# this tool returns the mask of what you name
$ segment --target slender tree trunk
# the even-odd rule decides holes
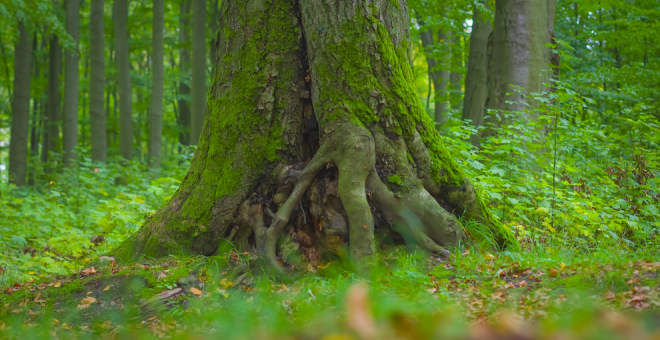
[[[61,72],[62,57],[61,56],[62,51],[57,36],[53,34],[50,39],[49,54],[48,94],[48,100],[46,122],[46,135],[44,138],[44,150],[42,153],[42,161],[48,162],[49,153],[59,151],[60,122],[59,121],[61,92],[60,94],[60,81],[59,77]]]
[[[215,65],[216,55],[217,34],[218,26],[219,4],[219,0],[210,0],[212,4],[211,16],[211,20],[209,26],[211,30],[212,38],[210,44],[210,59],[211,65]]]
[[[310,262],[318,262],[323,250],[344,256],[342,245],[349,245],[350,257],[361,265],[367,264],[375,250],[375,230],[389,233],[392,226],[409,241],[433,252],[449,255],[443,247],[459,243],[467,236],[452,211],[489,226],[499,244],[517,245],[511,233],[495,220],[442,142],[415,91],[410,65],[408,9],[406,1],[378,0],[374,1],[290,0],[227,0],[222,2],[218,57],[209,96],[209,106],[196,154],[186,178],[168,204],[145,222],[144,226],[118,248],[115,255],[125,260],[148,256],[166,256],[170,254],[215,254],[222,239],[229,239],[239,249],[258,252],[273,266],[281,269],[278,256],[287,264],[295,263],[296,254]]]
[[[493,77],[496,95],[499,109],[514,111],[521,111],[529,107],[524,102],[534,108],[538,103],[531,98],[531,93],[540,93],[543,89],[543,83],[547,78],[547,69],[546,64],[549,55],[546,45],[550,40],[548,33],[548,0],[496,0],[493,51]]]
[[[179,69],[180,76],[179,83],[179,97],[178,101],[179,111],[179,143],[186,146],[191,145],[191,115],[189,103],[191,89],[187,82],[190,75],[190,16],[191,0],[182,0],[180,7],[180,19],[179,42],[180,46]]]
[[[153,0],[153,34],[152,41],[153,45],[152,58],[152,91],[150,111],[150,121],[148,145],[149,157],[148,162],[151,167],[160,167],[161,159],[162,132],[164,84],[164,43],[163,39],[164,23],[164,0]]]
[[[115,39],[115,56],[117,68],[117,83],[119,95],[119,107],[120,125],[119,131],[120,147],[120,153],[123,158],[129,160],[132,158],[133,140],[132,99],[130,72],[130,59],[128,42],[130,38],[128,30],[128,0],[115,0],[113,6],[113,15]]]
[[[449,111],[449,94],[451,59],[451,52],[449,44],[449,37],[447,33],[441,30],[437,31],[437,39],[434,43],[445,45],[445,51],[437,66],[436,67],[440,69],[434,72],[435,121],[439,130],[449,119],[448,113]]]
[[[451,49],[449,83],[450,90],[449,93],[449,105],[454,110],[459,110],[461,105],[460,100],[462,92],[462,75],[460,71],[463,66],[463,62],[461,38],[457,32],[449,32],[448,42]]]
[[[79,85],[79,54],[78,45],[80,33],[80,2],[71,0],[66,2],[66,26],[67,32],[73,39],[75,44],[74,49],[65,51],[65,93],[64,104],[63,127],[63,149],[64,153],[63,162],[65,166],[71,165],[71,161],[76,159],[75,149],[78,144],[78,107]]]
[[[547,0],[547,15],[548,33],[549,43],[553,45],[557,45],[556,36],[554,30],[554,25],[556,10],[556,0]],[[555,53],[550,49],[545,49],[548,54],[546,63],[552,65],[553,70],[552,70],[551,74],[553,78],[558,80],[560,77],[560,64],[561,62],[559,53]]]
[[[435,109],[434,113],[436,128],[439,129],[448,121],[448,108],[447,97],[450,73],[449,68],[449,62],[451,54],[446,51],[445,52],[440,62],[431,56],[431,49],[437,44],[446,44],[447,40],[447,34],[441,31],[436,31],[437,38],[434,38],[434,34],[433,30],[429,29],[420,34],[423,46],[426,50],[429,78],[433,82]]]
[[[26,184],[27,172],[28,144],[28,137],[30,110],[30,91],[33,36],[28,31],[23,22],[19,21],[18,26],[19,34],[19,38],[16,43],[15,48],[14,77],[12,107],[12,116],[10,136],[9,165],[9,181],[21,187]]]
[[[32,116],[30,126],[30,144],[29,142],[30,154],[28,160],[28,185],[33,186],[35,183],[37,174],[36,169],[30,166],[31,161],[32,162],[36,163],[39,158],[39,141],[41,114],[43,104],[42,103],[40,96],[38,96],[32,100]],[[40,48],[38,41],[38,36],[35,32],[33,43],[33,56],[32,60],[33,68],[33,79],[37,82],[39,82],[41,77],[41,71]],[[42,41],[41,48],[44,48],[43,43],[45,40],[42,35]]]
[[[467,73],[465,80],[465,94],[462,115],[462,119],[466,120],[469,119],[475,127],[483,126],[488,89],[487,85],[488,77],[488,62],[487,53],[488,39],[492,32],[492,27],[490,23],[486,21],[476,7],[473,12],[473,24],[470,36],[470,51],[468,59]],[[471,136],[470,140],[473,145],[477,146],[479,143],[480,133]],[[488,2],[484,2],[484,6],[488,6]]]
[[[107,152],[106,119],[104,109],[105,71],[104,6],[104,0],[91,0],[90,27],[90,57],[91,61],[90,80],[90,130],[91,152],[92,160],[98,162],[106,162]]]
[[[206,108],[206,74],[207,70],[206,63],[206,23],[206,0],[192,0],[193,21],[192,26],[192,92],[191,99],[192,103],[191,126],[191,144],[198,144],[199,137],[202,129]]]

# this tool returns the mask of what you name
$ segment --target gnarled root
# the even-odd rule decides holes
[[[265,232],[265,253],[272,265],[280,271],[284,271],[278,260],[276,253],[276,248],[278,239],[281,233],[288,224],[291,214],[298,205],[305,192],[312,182],[319,171],[327,164],[330,159],[328,149],[322,145],[318,152],[312,159],[305,169],[300,171],[290,170],[289,174],[283,179],[284,184],[291,183],[293,187],[291,194],[275,213],[266,208],[266,212],[273,218],[269,228]]]
[[[290,195],[274,214],[267,207],[263,211],[273,219],[268,229],[259,228],[259,209],[253,210],[257,217],[251,217],[257,224],[252,226],[255,233],[264,230],[264,244],[263,251],[272,265],[282,271],[284,270],[277,257],[276,250],[278,238],[289,222],[292,213],[299,205],[304,194],[319,172],[329,163],[333,163],[337,166],[339,174],[338,192],[349,223],[349,240],[351,259],[361,268],[369,265],[367,260],[375,251],[374,220],[366,191],[372,192],[372,203],[386,218],[391,225],[410,242],[415,243],[425,250],[447,258],[450,254],[445,247],[458,244],[466,238],[464,231],[456,218],[439,205],[435,198],[428,193],[420,183],[395,194],[382,182],[375,170],[375,149],[373,136],[366,129],[351,125],[347,125],[336,130],[325,138],[318,152],[304,169],[300,171],[291,170],[283,179],[284,184],[288,183],[293,185]],[[257,249],[262,238],[257,235]]]
[[[367,185],[372,194],[372,201],[396,230],[405,237],[407,242],[413,241],[425,250],[446,257],[451,254],[443,247],[453,245],[465,239],[465,235],[457,219],[441,207],[433,197],[422,187],[412,188],[398,197],[394,195],[380,179],[374,170],[367,179]]]

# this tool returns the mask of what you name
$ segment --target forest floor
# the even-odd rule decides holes
[[[445,261],[399,248],[392,249],[380,259],[381,266],[362,276],[355,275],[336,262],[307,267],[304,274],[292,281],[267,275],[255,265],[260,259],[253,254],[232,252],[220,257],[169,258],[156,262],[150,260],[123,266],[108,257],[93,260],[75,275],[43,278],[35,281],[15,283],[0,289],[0,339],[78,338],[139,339],[163,338],[190,339],[222,338],[235,339],[499,339],[577,338],[584,339],[660,339],[660,261],[658,249],[632,250],[615,245],[588,250],[569,248],[550,249],[546,247],[519,253],[506,252],[494,253],[470,249],[457,250]]]

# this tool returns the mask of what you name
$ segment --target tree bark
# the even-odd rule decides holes
[[[488,78],[488,59],[487,53],[488,39],[492,32],[492,25],[486,21],[476,7],[473,12],[473,24],[470,36],[470,53],[468,59],[467,73],[465,80],[465,92],[462,116],[463,120],[470,120],[475,127],[483,126],[484,122],[485,108],[488,92],[488,88],[487,84]],[[480,133],[471,136],[470,140],[473,145],[479,146]],[[488,7],[488,1],[482,3]]]
[[[117,64],[117,81],[119,101],[120,131],[119,130],[120,148],[120,153],[123,158],[128,160],[132,159],[133,139],[132,100],[132,95],[130,73],[130,60],[129,47],[128,43],[130,38],[127,25],[128,23],[128,0],[115,0],[113,6],[113,15],[115,39],[115,57]]]
[[[73,38],[74,44],[74,50],[65,50],[65,93],[64,104],[63,127],[63,149],[64,153],[63,162],[65,166],[71,165],[71,160],[76,160],[75,148],[78,144],[78,107],[79,85],[79,54],[78,45],[80,33],[80,2],[72,0],[66,2],[66,29],[68,34]]]
[[[106,117],[104,109],[105,72],[104,27],[104,0],[91,0],[90,18],[89,22],[90,30],[90,57],[91,61],[90,78],[90,128],[91,156],[93,161],[100,162],[105,162],[107,154]]]
[[[15,48],[14,77],[12,107],[12,116],[10,136],[9,159],[9,181],[19,186],[26,185],[27,173],[28,143],[28,136],[30,112],[30,94],[31,72],[33,41],[33,37],[28,31],[23,22],[18,21],[19,38],[16,43]]]
[[[147,220],[139,231],[120,246],[115,253],[121,259],[136,259],[142,254],[155,257],[178,253],[211,255],[217,252],[221,240],[228,239],[241,250],[259,252],[274,267],[282,269],[278,255],[286,264],[294,264],[296,250],[306,261],[318,262],[326,250],[345,257],[342,246],[348,243],[350,258],[362,265],[368,265],[377,248],[375,233],[392,233],[433,252],[448,256],[447,248],[467,238],[455,213],[487,225],[500,245],[516,245],[513,235],[493,217],[447,149],[413,88],[409,46],[408,10],[406,1],[279,0],[266,2],[258,0],[228,0],[222,2],[218,57],[209,96],[210,100],[198,148],[188,173],[177,192],[166,206]]]
[[[50,39],[49,54],[48,93],[48,100],[46,122],[46,129],[44,139],[44,147],[42,153],[42,161],[47,163],[50,152],[55,152],[59,151],[59,124],[60,102],[61,97],[60,88],[60,81],[59,76],[61,72],[61,48],[57,36],[53,34]]]
[[[179,83],[179,97],[178,101],[179,113],[179,119],[178,123],[180,131],[179,134],[179,143],[186,146],[191,145],[191,115],[189,103],[190,87],[187,82],[189,78],[190,66],[190,18],[191,0],[182,0],[180,7],[180,19],[179,42],[180,46],[179,69],[180,78]]]
[[[160,167],[161,161],[162,128],[163,112],[162,113],[164,90],[164,43],[163,39],[164,23],[164,0],[153,0],[153,33],[152,42],[153,46],[152,57],[152,91],[150,113],[150,121],[148,145],[149,157],[148,162],[151,167]]]
[[[539,104],[531,98],[531,93],[540,93],[543,89],[543,83],[547,78],[547,63],[549,54],[546,45],[550,40],[548,33],[548,0],[496,0],[495,14],[492,69],[493,73],[494,89],[498,109],[513,111],[522,111],[529,107],[533,108]]]
[[[192,103],[191,132],[191,143],[197,145],[203,125],[206,108],[206,74],[207,70],[206,61],[206,0],[192,0],[192,16],[193,14],[192,33],[192,94],[191,99]]]

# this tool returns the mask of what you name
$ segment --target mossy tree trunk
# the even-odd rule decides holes
[[[516,244],[512,235],[495,220],[446,148],[415,92],[409,60],[408,10],[406,1],[258,0],[230,0],[222,2],[218,38],[218,60],[215,66],[206,116],[197,151],[188,173],[178,191],[166,206],[146,221],[143,227],[117,250],[117,256],[132,260],[143,255],[156,257],[171,254],[215,254],[222,239],[228,239],[241,250],[261,253],[276,267],[281,268],[280,261],[288,263],[290,250],[298,251],[311,263],[320,261],[327,251],[341,254],[342,245],[347,245],[352,259],[364,264],[385,238],[375,235],[392,235],[430,251],[447,255],[446,247],[464,241],[467,236],[456,216],[462,215],[486,225],[501,246]]]

